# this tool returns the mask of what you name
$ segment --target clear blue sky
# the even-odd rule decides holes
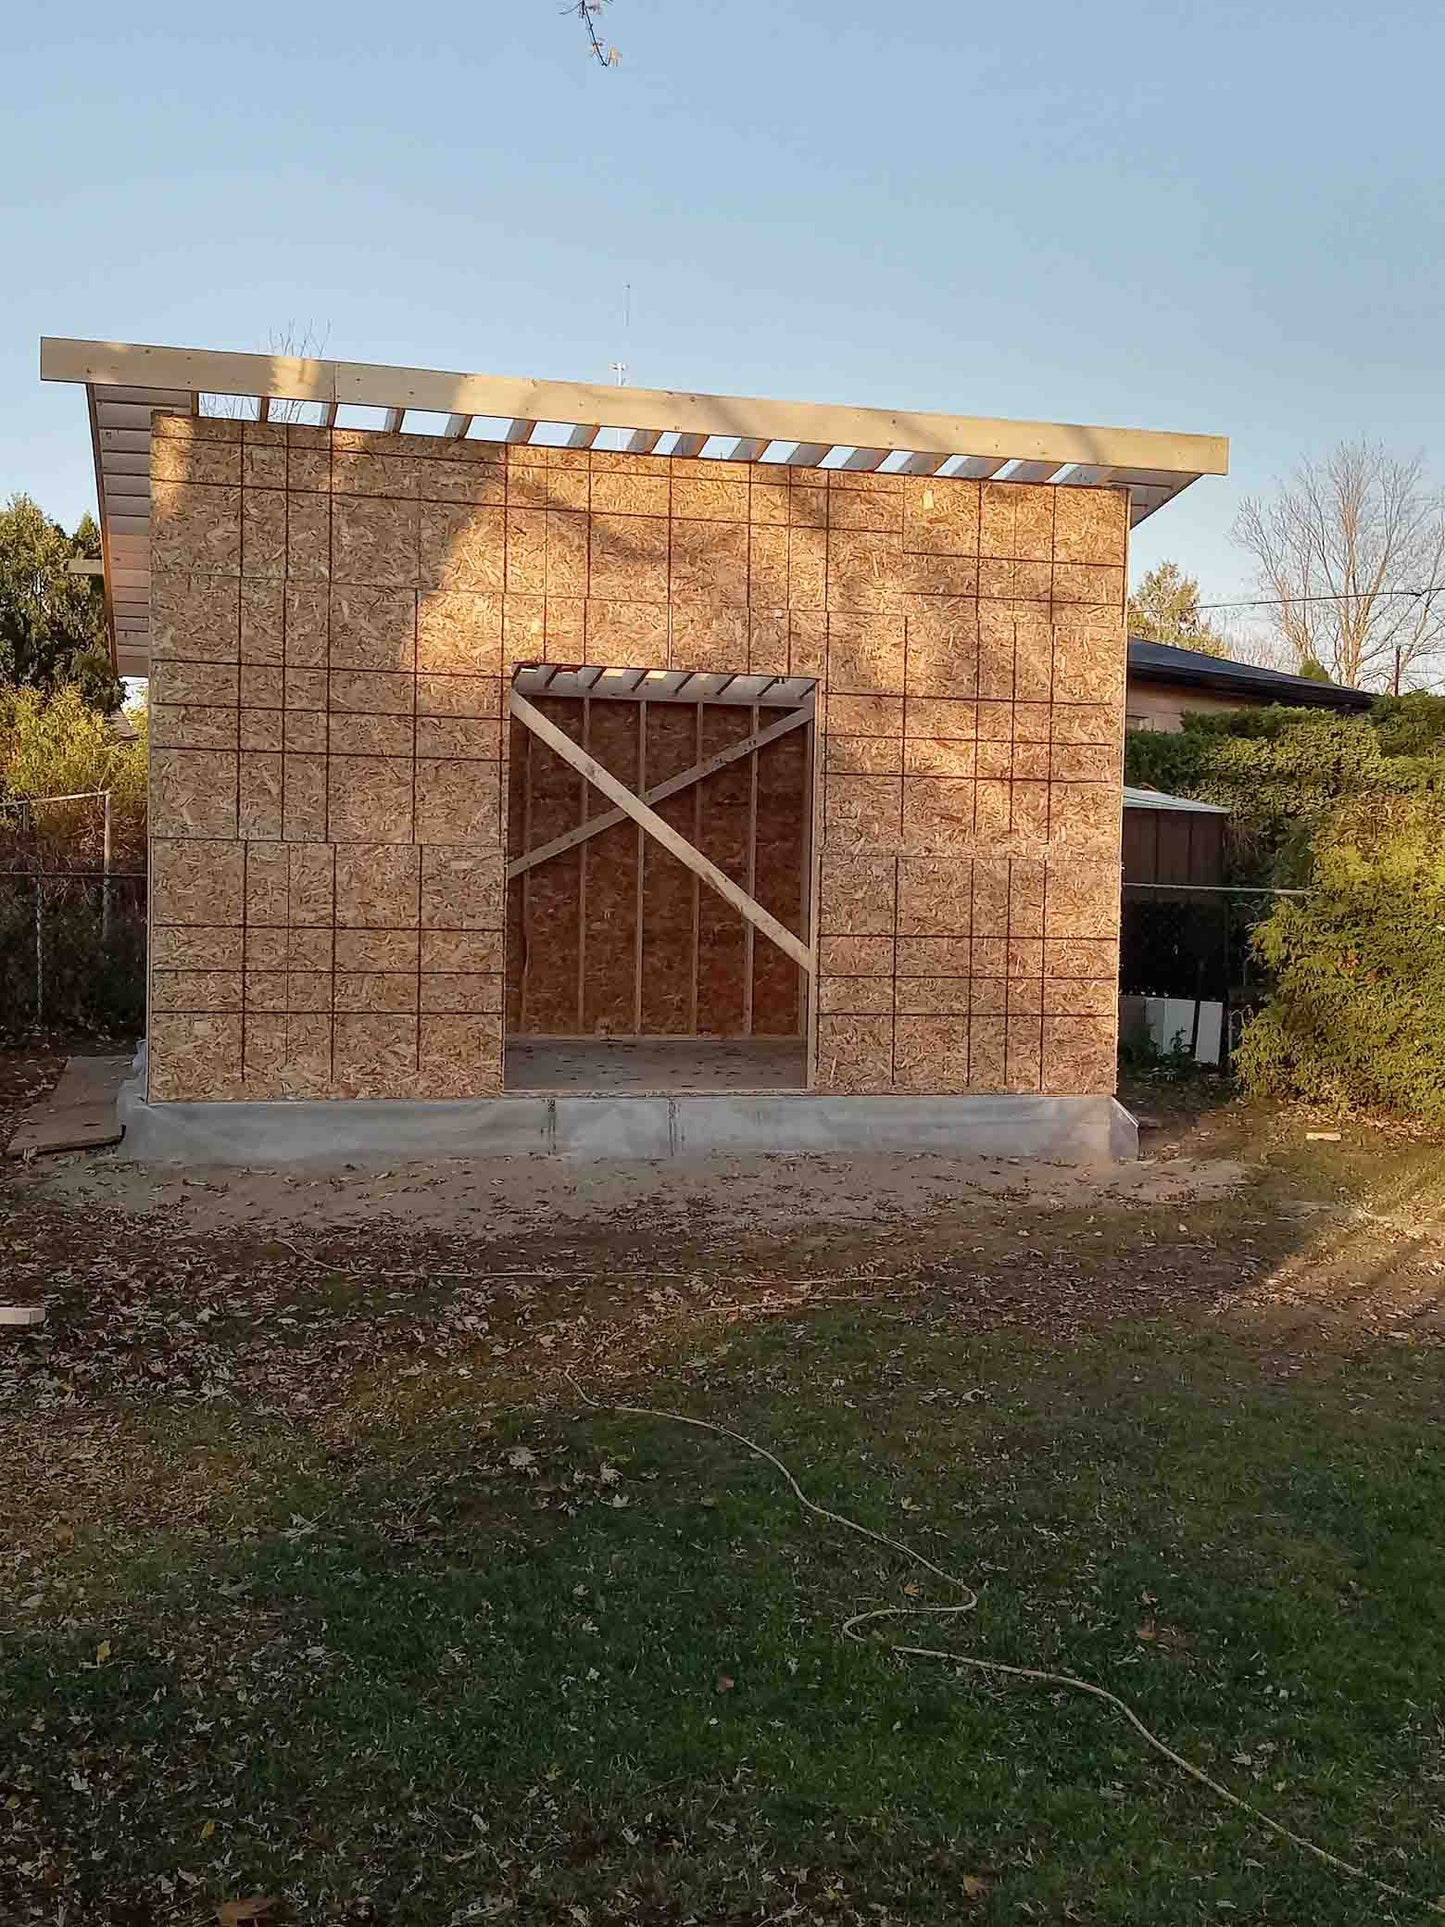
[[[37,384],[40,333],[263,350],[277,331],[311,329],[335,357],[601,381],[622,355],[636,384],[1224,433],[1233,439],[1232,478],[1202,483],[1139,531],[1135,567],[1171,554],[1200,576],[1208,599],[1241,591],[1248,569],[1227,538],[1236,500],[1337,439],[1370,432],[1445,469],[1441,104],[1445,15],[1435,3],[1171,0],[1105,7],[1051,0],[1011,7],[848,0],[615,0],[602,24],[624,61],[609,73],[585,60],[581,25],[552,0],[291,7],[14,7],[0,31],[8,142],[0,201],[0,495],[21,487],[69,522],[92,500],[81,395]]]

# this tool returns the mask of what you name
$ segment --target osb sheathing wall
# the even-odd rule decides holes
[[[1123,492],[746,465],[157,416],[153,448],[151,1098],[482,1095],[499,1090],[504,976],[503,692],[513,664],[528,661],[777,673],[817,677],[821,761],[815,905],[819,946],[814,1081],[835,1091],[1111,1091],[1114,1080],[1127,507]]]

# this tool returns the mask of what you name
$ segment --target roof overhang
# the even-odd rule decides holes
[[[151,412],[213,413],[236,402],[261,420],[286,403],[284,418],[343,426],[587,448],[606,431],[612,444],[628,451],[904,473],[1127,488],[1136,524],[1203,475],[1227,473],[1229,443],[1223,438],[1082,425],[1016,421],[456,373],[317,359],[51,338],[41,342],[41,378],[86,387],[94,447],[109,618],[119,672],[144,675],[149,623],[149,461]]]

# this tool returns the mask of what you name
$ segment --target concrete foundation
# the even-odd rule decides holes
[[[938,1097],[797,1095],[635,1096],[521,1095],[462,1101],[147,1102],[139,1079],[123,1088],[119,1101],[124,1156],[137,1162],[271,1168],[288,1165],[393,1164],[405,1160],[510,1156],[553,1156],[574,1160],[704,1157],[718,1153],[849,1154],[916,1152],[1033,1158],[1069,1164],[1121,1160],[1137,1157],[1137,1128],[1131,1115],[1111,1097],[978,1096]]]

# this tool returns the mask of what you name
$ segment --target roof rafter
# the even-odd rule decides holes
[[[389,410],[551,421],[696,436],[819,442],[831,448],[938,453],[1015,461],[1083,462],[1199,475],[1226,473],[1228,447],[1223,438],[1108,427],[964,417],[944,414],[559,382],[292,357],[47,338],[42,343],[41,378],[106,386],[127,385],[376,407]]]

